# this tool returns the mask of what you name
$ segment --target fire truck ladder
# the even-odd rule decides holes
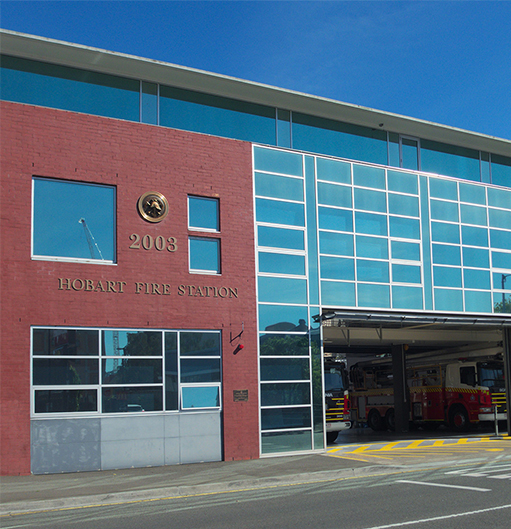
[[[104,258],[99,247],[94,238],[91,231],[86,223],[85,218],[82,217],[78,222],[82,224],[85,234],[89,248],[90,253],[92,258],[94,259],[94,247],[96,248],[102,261]]]

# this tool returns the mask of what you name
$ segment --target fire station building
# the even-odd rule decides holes
[[[354,348],[389,350],[405,363],[407,354],[434,348],[500,348],[509,381],[511,334],[511,141],[446,126],[147,59],[6,31],[1,31],[1,462],[3,474],[54,473],[253,458],[326,449],[322,355]]]

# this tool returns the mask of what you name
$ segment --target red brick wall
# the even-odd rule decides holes
[[[1,436],[1,462],[3,474],[28,474],[30,470],[30,325],[198,329],[221,329],[223,333],[224,456],[226,460],[259,457],[255,279],[251,163],[251,147],[249,143],[111,119],[6,102],[1,104],[2,141],[1,188]],[[117,186],[117,262],[115,266],[31,260],[31,184],[33,175]],[[222,272],[220,276],[189,274],[188,267],[187,194],[220,197]],[[145,191],[159,191],[168,198],[171,213],[160,224],[145,222],[137,213],[137,200]],[[125,281],[124,293],[59,290],[59,278]],[[129,249],[131,233],[142,235],[176,237],[178,249],[175,253]],[[177,295],[180,284],[187,285],[237,288],[239,298],[220,298]],[[135,293],[136,281],[170,285],[170,295]],[[245,348],[235,356],[228,337],[240,333],[243,321],[245,329],[242,339]],[[233,390],[249,390],[249,402],[233,402]],[[56,196],[55,211],[58,215],[58,200]]]

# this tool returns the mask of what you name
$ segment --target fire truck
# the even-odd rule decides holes
[[[347,370],[344,362],[331,359],[325,359],[324,366],[325,409],[326,417],[326,427],[327,443],[333,443],[341,430],[349,429],[351,427],[350,414],[350,407],[348,385],[349,380]]]
[[[461,432],[482,421],[494,420],[494,406],[497,406],[499,420],[506,420],[505,399],[505,389],[502,360],[491,359],[479,360],[472,359],[413,366],[407,367],[407,400],[410,404],[409,417],[411,423],[431,429],[445,423],[455,431]],[[354,365],[349,373],[353,387],[351,394],[352,420],[368,424],[375,431],[395,428],[395,421],[393,383],[391,365],[387,364]]]

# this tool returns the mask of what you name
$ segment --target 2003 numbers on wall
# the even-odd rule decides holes
[[[147,234],[142,236],[136,233],[132,233],[129,238],[132,242],[129,248],[132,249],[143,249],[148,251],[154,249],[158,251],[164,251],[175,252],[177,249],[177,241],[175,237],[165,237],[161,235],[154,237]]]

